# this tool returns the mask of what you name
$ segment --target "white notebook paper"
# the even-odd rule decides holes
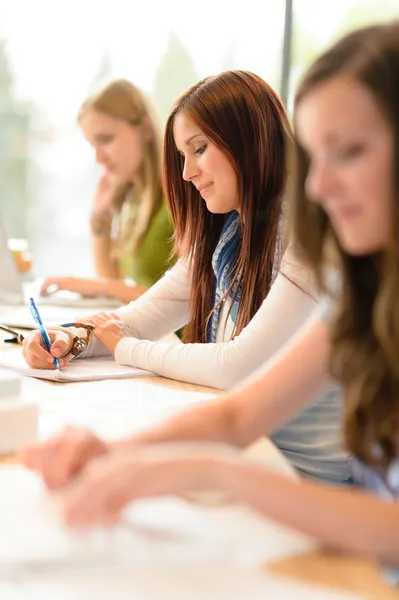
[[[97,529],[81,532],[69,530],[61,523],[57,504],[47,494],[37,476],[17,466],[2,466],[0,472],[0,597],[15,600],[37,599],[44,600],[85,600],[92,597],[98,600],[151,600],[183,598],[187,600],[222,600],[278,598],[294,598],[298,600],[349,600],[356,597],[277,577],[260,568],[267,561],[314,549],[314,544],[302,536],[276,525],[240,506],[228,506],[215,509],[201,507],[173,498],[138,501],[128,508],[120,525],[112,530]]]
[[[126,379],[147,376],[153,376],[155,373],[141,369],[117,364],[111,356],[98,357],[76,360],[70,362],[67,367],[59,370],[49,370],[33,369],[28,366],[20,352],[12,352],[0,357],[0,366],[10,368],[25,376],[32,377],[60,382],[89,381],[112,379]]]
[[[5,465],[0,468],[0,580],[6,565],[10,568],[38,566],[65,570],[69,568],[127,566],[134,568],[148,568],[166,566],[234,565],[251,566],[262,565],[265,561],[298,552],[314,549],[314,543],[306,537],[269,522],[241,506],[231,504],[215,507],[201,506],[176,498],[168,497],[136,501],[127,508],[120,523],[115,528],[107,529],[99,527],[87,530],[75,530],[67,528],[62,522],[58,499],[48,494],[39,476],[19,466]]]
[[[184,568],[178,570],[158,569],[152,574],[145,570],[139,570],[107,573],[106,577],[100,573],[96,577],[91,574],[80,573],[78,577],[62,577],[20,578],[14,582],[0,582],[0,597],[9,600],[87,600],[92,598],[98,600],[281,600],[366,600],[366,596],[360,596],[300,582],[295,579],[290,579],[273,576],[268,572],[252,569],[224,567]]]

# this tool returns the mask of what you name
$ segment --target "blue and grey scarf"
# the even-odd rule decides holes
[[[216,342],[217,333],[219,324],[220,315],[223,304],[220,300],[226,293],[230,287],[232,282],[232,273],[238,257],[241,245],[242,238],[241,221],[237,211],[232,211],[228,216],[224,225],[217,245],[212,258],[212,265],[215,275],[215,283],[212,301],[212,308],[216,307],[212,313],[208,323],[207,342]],[[230,314],[233,321],[235,321],[241,296],[241,289],[238,289]],[[227,297],[232,300],[235,294],[237,287],[235,283]]]

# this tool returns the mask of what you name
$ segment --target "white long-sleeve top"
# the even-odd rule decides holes
[[[125,325],[129,336],[122,339],[117,345],[115,353],[115,362],[149,370],[169,378],[227,390],[244,379],[262,365],[281,348],[313,312],[318,302],[315,282],[309,270],[298,264],[289,248],[285,253],[279,272],[269,293],[253,318],[238,336],[230,340],[233,324],[229,317],[226,324],[227,308],[222,308],[216,343],[175,344],[157,340],[185,325],[188,319],[191,282],[191,274],[189,266],[181,260],[140,298],[117,311]],[[332,482],[345,483],[351,479],[350,463],[347,455],[342,451],[340,430],[342,405],[342,398],[339,387],[334,386],[310,401],[309,406],[272,436],[274,442],[298,471],[316,479]],[[97,340],[93,339],[81,358],[105,353],[107,349]]]
[[[187,324],[191,283],[191,273],[188,265],[181,260],[140,298],[117,311],[128,329],[129,336],[121,340],[116,347],[115,358],[117,363],[146,369],[169,378],[227,390],[243,379],[269,359],[292,335],[314,310],[317,300],[315,286],[308,270],[298,265],[288,249],[281,264],[280,271],[268,295],[251,321],[237,337],[230,341],[233,325],[231,318],[226,321],[227,308],[222,310],[216,343],[175,344],[155,341]],[[102,353],[98,343],[89,346],[83,357]]]

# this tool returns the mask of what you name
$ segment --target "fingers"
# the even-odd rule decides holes
[[[63,512],[65,520],[68,524],[80,527],[116,521],[127,504],[136,499],[174,493],[184,488],[192,464],[182,464],[182,468],[173,451],[170,458],[163,459],[163,452],[155,447],[133,453],[113,454],[95,460],[88,465],[77,479],[66,490],[63,499]]]
[[[60,468],[58,472],[53,473],[52,485],[55,487],[62,487],[72,478],[76,476],[91,460],[108,452],[108,446],[88,430],[83,428],[74,428],[69,431],[68,443],[64,443],[59,451],[60,457]]]
[[[109,330],[113,329],[116,331],[120,331],[123,327],[120,317],[117,313],[108,313],[102,312],[92,316],[84,317],[78,321],[84,324],[90,325],[99,330]],[[96,334],[95,330],[94,332],[95,336]]]
[[[124,461],[119,462],[112,457],[95,459],[67,489],[63,498],[63,513],[66,523],[73,526],[84,527],[96,524],[110,525],[117,522],[123,509],[132,499],[132,492],[124,465]]]
[[[155,447],[147,447],[135,453],[111,454],[90,461],[66,488],[62,497],[62,509],[64,520],[71,526],[85,527],[97,524],[112,524],[117,521],[126,505],[135,499],[174,494],[181,495],[183,491],[192,488],[201,490],[209,488],[210,476],[210,464],[215,452],[214,446],[209,446],[208,451],[187,445],[160,448],[157,444]]]
[[[28,469],[39,471],[47,487],[53,490],[62,488],[85,467],[88,462],[94,458],[108,452],[108,446],[87,429],[69,426],[42,444],[35,444],[23,449],[20,456],[23,463]]]
[[[58,356],[66,354],[70,344],[69,336],[63,332],[59,332],[49,331],[49,336],[53,343],[49,352],[45,346],[41,333],[38,331],[33,331],[24,340],[22,346],[22,354],[25,360],[30,367],[38,369],[54,369],[54,356]],[[67,361],[62,361],[62,358],[60,361],[60,366],[67,366]]]
[[[110,325],[112,319],[108,313],[98,313],[98,314],[80,319],[79,322],[86,325],[91,325],[94,329],[92,334],[99,338],[99,334]]]
[[[114,313],[99,312],[91,316],[83,317],[78,321],[87,324],[104,324],[114,319]]]
[[[62,435],[64,434],[60,434],[48,440],[41,448],[37,460],[38,465],[36,469],[40,472],[46,486],[50,489],[57,489],[57,485],[58,481],[61,481],[61,475],[65,470],[64,466],[61,461],[61,450],[63,442]]]
[[[44,342],[40,332],[36,331],[31,333],[23,340],[22,351],[23,357],[30,367],[41,369],[49,369],[54,368],[53,361],[54,363],[54,358],[52,357],[44,346]]]
[[[43,296],[48,296],[54,293],[60,289],[60,282],[58,278],[47,278],[43,283],[40,290],[40,294]]]
[[[115,353],[115,349],[120,340],[127,335],[124,325],[119,316],[115,313],[100,313],[91,317],[82,318],[82,323],[90,325],[94,328],[93,334],[107,349],[112,355]]]
[[[57,448],[60,441],[60,434],[57,434],[44,443],[32,444],[22,449],[19,453],[20,462],[28,469],[38,471],[43,475],[43,464],[45,464],[45,454],[50,452],[55,458]]]
[[[72,341],[73,337],[63,332],[54,332],[50,336],[52,343],[50,350],[50,352],[53,356],[58,357],[63,356],[68,353],[72,345]]]
[[[22,464],[30,470],[38,470],[40,463],[40,458],[41,444],[31,444],[23,448],[18,452],[17,457],[18,462]]]

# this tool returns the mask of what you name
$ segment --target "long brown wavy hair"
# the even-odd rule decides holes
[[[189,319],[184,338],[186,342],[205,342],[207,325],[211,309],[214,279],[211,262],[226,216],[209,212],[197,189],[182,178],[184,160],[176,148],[173,133],[174,120],[177,113],[184,111],[210,140],[223,152],[233,166],[236,175],[239,198],[239,209],[242,225],[242,242],[237,262],[234,268],[232,286],[237,282],[241,287],[241,297],[233,337],[241,332],[252,318],[267,295],[272,282],[272,269],[278,259],[279,222],[286,183],[286,153],[287,139],[291,139],[291,132],[283,104],[274,90],[261,78],[249,72],[236,70],[203,79],[183,94],[176,102],[166,124],[164,143],[163,179],[164,189],[175,226],[175,251],[178,256],[190,260],[192,267],[192,282]]]
[[[385,468],[398,455],[399,411],[399,263],[398,240],[399,158],[399,22],[364,28],[353,32],[341,39],[314,63],[303,78],[296,95],[295,108],[299,105],[305,96],[316,86],[338,75],[343,75],[361,83],[372,93],[382,112],[391,125],[395,141],[395,151],[392,182],[394,202],[392,208],[393,234],[385,249],[377,255],[351,256],[342,250],[327,215],[320,206],[307,200],[305,193],[305,180],[309,165],[304,151],[297,142],[294,160],[293,189],[291,210],[294,244],[298,255],[315,269],[320,286],[327,288],[323,271],[327,260],[335,259],[343,288],[337,296],[332,325],[332,349],[331,372],[343,385],[345,396],[344,436],[348,449],[365,462]]]

